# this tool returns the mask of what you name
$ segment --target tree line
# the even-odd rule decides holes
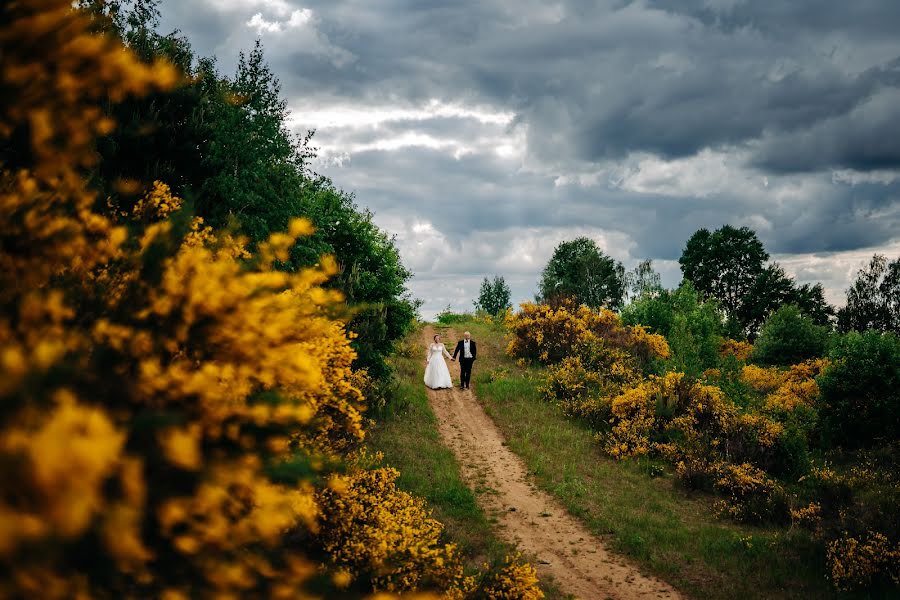
[[[290,219],[300,216],[311,219],[316,231],[301,245],[296,245],[277,267],[290,273],[317,264],[322,255],[335,256],[340,273],[326,285],[343,293],[350,311],[348,329],[356,334],[352,344],[358,355],[355,368],[366,368],[375,379],[387,380],[390,371],[385,359],[395,341],[407,331],[419,306],[404,287],[411,275],[402,263],[394,238],[374,225],[372,212],[357,206],[353,195],[335,186],[331,180],[312,171],[310,164],[315,157],[311,131],[299,136],[288,125],[289,112],[279,82],[266,63],[263,48],[259,42],[247,53],[241,51],[234,75],[220,74],[215,57],[198,56],[188,39],[177,32],[160,34],[158,0],[139,0],[127,3],[98,0],[81,0],[81,9],[92,13],[96,30],[120,39],[141,60],[150,65],[164,59],[184,74],[184,84],[172,92],[129,98],[120,103],[107,103],[105,113],[119,126],[97,142],[98,163],[90,174],[93,186],[120,212],[127,212],[139,201],[141,188],[135,182],[165,181],[209,227],[231,229],[249,239],[251,250],[272,233],[285,230]]]
[[[709,317],[722,320],[723,335],[735,339],[756,339],[770,316],[787,306],[814,325],[843,332],[873,330],[900,332],[900,257],[892,262],[877,253],[859,273],[846,294],[846,305],[837,310],[826,302],[822,284],[796,284],[778,263],[769,261],[770,257],[753,229],[725,225],[716,230],[699,229],[688,240],[679,260],[683,276],[682,291],[663,290],[660,276],[653,268],[651,260],[645,260],[627,273],[621,263],[606,255],[592,239],[581,237],[558,244],[541,274],[536,301],[551,304],[571,300],[594,309],[605,308],[620,311],[642,299],[683,297],[696,293],[699,301],[709,303]],[[496,275],[493,280],[484,279],[476,304],[477,308],[496,315],[510,305],[509,289],[502,277]],[[654,318],[644,314],[644,324],[651,325]],[[667,334],[667,325],[660,333]]]

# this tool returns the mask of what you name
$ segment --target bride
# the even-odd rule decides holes
[[[430,344],[426,358],[426,367],[424,377],[424,382],[431,389],[448,388],[452,388],[453,384],[449,370],[443,357],[452,358],[440,340],[441,336],[437,334],[433,336],[434,343]]]

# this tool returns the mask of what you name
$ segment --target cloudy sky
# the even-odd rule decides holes
[[[281,81],[297,131],[314,130],[319,154],[315,167],[375,212],[377,224],[395,234],[405,263],[416,274],[409,287],[425,303],[421,314],[427,319],[446,306],[469,311],[483,276],[504,275],[516,302],[533,298],[540,271],[559,242],[583,235],[595,239],[605,252],[630,267],[650,257],[669,287],[681,280],[677,260],[689,236],[699,227],[716,228],[726,223],[753,227],[776,260],[800,282],[823,282],[829,300],[838,305],[855,272],[874,252],[900,257],[900,3],[895,0],[692,0],[670,1],[539,0],[162,0],[163,30],[181,29],[201,55],[217,55],[223,73],[232,73],[238,52],[261,39],[270,65]]]

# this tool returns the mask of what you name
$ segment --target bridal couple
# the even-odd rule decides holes
[[[434,335],[432,344],[430,344],[426,358],[426,367],[424,377],[425,385],[432,389],[453,388],[453,383],[444,356],[455,362],[458,354],[460,355],[460,370],[461,376],[460,389],[469,389],[472,367],[477,355],[476,341],[472,340],[469,331],[463,333],[463,339],[458,342],[452,357],[442,343],[440,334]]]

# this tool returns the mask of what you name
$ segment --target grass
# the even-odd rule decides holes
[[[520,368],[505,355],[503,334],[495,327],[477,323],[459,323],[452,326],[457,330],[468,329],[479,343],[479,357],[473,377],[478,398],[506,436],[510,448],[524,460],[539,487],[550,493],[615,551],[628,556],[648,572],[658,576],[689,595],[700,598],[825,598],[836,597],[824,575],[824,558],[806,533],[759,527],[743,527],[715,518],[710,495],[686,492],[675,484],[668,467],[649,461],[614,461],[601,452],[589,427],[562,414],[558,408],[540,399],[536,391],[540,374],[538,370]]]
[[[367,446],[384,454],[384,464],[397,468],[401,474],[397,484],[405,490],[426,499],[433,510],[435,518],[444,524],[447,538],[456,543],[471,564],[501,556],[507,549],[491,533],[490,524],[478,505],[473,493],[461,479],[459,467],[451,451],[441,444],[435,417],[429,406],[424,386],[415,380],[421,371],[420,361],[400,358],[395,363],[398,388],[383,414],[378,417],[368,433]]]
[[[498,560],[514,552],[514,548],[495,536],[489,519],[478,505],[475,495],[461,479],[459,466],[452,452],[441,443],[436,419],[428,403],[425,389],[421,379],[422,369],[419,353],[424,357],[424,351],[416,347],[416,354],[410,357],[394,356],[396,390],[391,401],[369,429],[367,444],[371,450],[384,454],[384,464],[398,469],[401,473],[397,484],[403,489],[426,500],[433,511],[433,516],[444,525],[444,541],[456,543],[468,570]],[[541,586],[549,600],[561,599],[565,597],[553,583],[541,581]]]

